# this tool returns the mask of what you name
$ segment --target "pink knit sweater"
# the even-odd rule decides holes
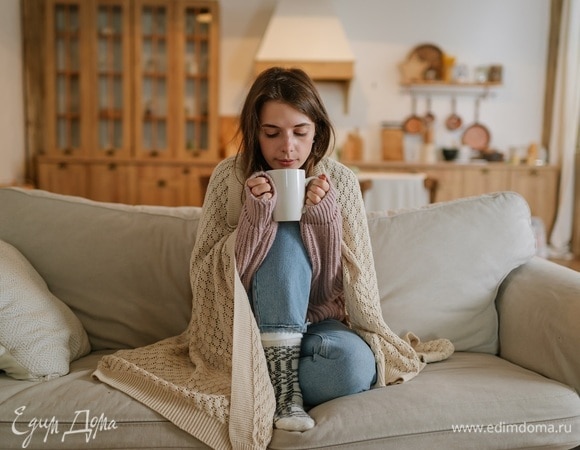
[[[315,323],[330,318],[342,321],[346,317],[344,300],[341,258],[342,220],[336,197],[336,190],[330,181],[330,189],[320,203],[314,206],[306,206],[304,214],[300,222],[302,239],[312,264],[312,276],[309,306],[307,316],[307,322]],[[253,276],[265,258],[273,243],[279,223],[272,221],[272,214],[277,198],[277,194],[273,186],[273,196],[268,200],[254,197],[246,186],[245,191],[245,200],[239,220],[235,246],[237,267],[244,287],[248,290]],[[271,180],[268,174],[261,172],[252,176],[265,176]]]

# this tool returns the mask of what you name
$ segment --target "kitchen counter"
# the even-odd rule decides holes
[[[453,200],[459,198],[500,191],[514,191],[523,196],[529,204],[533,216],[541,219],[548,233],[550,232],[554,222],[557,209],[559,174],[559,167],[553,165],[531,166],[523,164],[515,165],[502,162],[495,162],[479,161],[468,163],[447,162],[443,161],[432,164],[414,163],[399,161],[342,161],[356,172],[397,172],[424,173],[427,177],[436,181],[436,189],[432,200],[436,202]]]

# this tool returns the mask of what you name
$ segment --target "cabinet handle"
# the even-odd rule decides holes
[[[72,149],[68,148],[67,148],[63,150],[63,153],[66,155],[71,155],[72,153]]]
[[[159,188],[162,188],[166,187],[167,184],[165,180],[158,180],[157,184]]]
[[[108,169],[111,171],[116,170],[117,168],[117,164],[115,163],[111,163],[108,165]]]
[[[190,172],[190,170],[187,166],[185,169],[184,167],[182,173],[186,175],[188,175]]]
[[[487,175],[489,172],[489,168],[482,168],[481,171],[482,174]]]
[[[529,172],[530,176],[538,176],[538,171],[535,169],[531,169]]]
[[[151,157],[157,157],[159,155],[157,151],[151,151],[150,154]]]
[[[115,152],[116,151],[112,148],[108,148],[110,149],[106,150],[105,154],[108,156],[114,156]]]
[[[65,162],[59,162],[58,164],[58,168],[62,170],[66,169],[67,167],[67,163]]]

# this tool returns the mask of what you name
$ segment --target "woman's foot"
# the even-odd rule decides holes
[[[305,411],[303,407],[303,401],[298,379],[298,366],[300,355],[300,345],[302,334],[294,333],[289,337],[287,332],[280,336],[276,333],[267,333],[267,337],[263,335],[262,340],[271,381],[274,389],[276,401],[276,410],[274,420],[274,428],[290,431],[305,431],[314,427],[315,422]]]

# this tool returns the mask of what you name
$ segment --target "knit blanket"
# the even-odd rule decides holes
[[[187,329],[181,334],[142,348],[120,351],[102,358],[93,375],[103,382],[126,393],[159,413],[179,427],[215,449],[266,449],[272,437],[275,400],[257,325],[246,293],[236,268],[234,247],[238,220],[243,202],[243,177],[233,157],[220,162],[210,180],[191,260],[192,317]],[[372,348],[377,362],[377,387],[407,381],[416,376],[427,363],[447,358],[453,351],[452,343],[444,339],[423,343],[413,334],[400,338],[389,329],[382,316],[365,210],[357,178],[352,171],[335,160],[326,158],[315,167],[314,175],[326,174],[335,186],[343,220],[342,260],[345,303],[351,326]]]

